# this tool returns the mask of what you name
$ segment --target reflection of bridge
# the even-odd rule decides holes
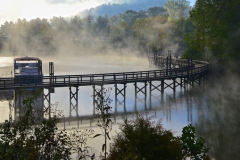
[[[78,88],[81,86],[93,86],[93,97],[95,100],[96,92],[96,86],[102,86],[110,84],[115,84],[115,103],[117,103],[118,97],[122,95],[124,107],[126,102],[126,91],[127,83],[133,83],[135,87],[135,96],[140,92],[144,94],[146,100],[147,88],[148,83],[150,93],[154,90],[158,90],[162,92],[167,88],[171,88],[174,92],[177,86],[179,86],[184,89],[187,85],[194,86],[196,83],[200,85],[204,79],[204,75],[207,73],[209,66],[208,62],[199,61],[191,60],[174,59],[170,56],[166,57],[149,56],[149,63],[151,64],[164,66],[164,69],[159,70],[141,71],[132,72],[112,73],[97,74],[75,75],[64,75],[54,76],[51,65],[50,70],[49,76],[35,77],[30,77],[0,78],[0,90],[9,90],[11,89],[18,90],[22,88],[36,88],[47,89],[48,93],[45,95],[43,95],[43,100],[47,101],[49,108],[51,105],[51,100],[50,96],[53,91],[55,87],[69,87],[70,93],[70,117],[72,117],[72,111],[78,118]],[[156,86],[151,82],[156,81],[160,82],[160,84]],[[137,83],[142,82],[144,87],[138,87]]]

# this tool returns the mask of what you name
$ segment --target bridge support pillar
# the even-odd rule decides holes
[[[153,81],[149,81],[149,89],[150,93],[154,90],[159,90],[157,91],[161,92],[161,89],[158,87],[161,87],[161,84],[160,84],[156,86],[151,82]]]
[[[162,86],[162,92],[164,92],[164,89],[168,88],[168,87],[172,89],[174,93],[176,88],[176,82],[177,84],[176,79],[177,78],[171,78],[173,79],[168,79],[169,81],[173,81],[171,82],[167,83],[169,82],[164,82],[164,79],[162,84],[161,88]]]
[[[15,94],[14,92],[15,96],[14,95],[15,106],[15,120],[19,120],[17,119],[21,116],[22,108],[22,104],[19,98],[18,100],[18,97],[21,97],[21,93],[20,90],[15,90]]]
[[[137,99],[137,94],[140,92],[144,94],[144,106],[146,110],[147,108],[147,103],[146,105],[147,101],[147,84],[148,86],[147,82],[143,82],[144,84],[144,86],[140,88],[137,86],[137,82],[134,83],[135,89],[135,99]]]
[[[173,81],[173,90],[175,94],[176,88],[176,78],[172,79]]]
[[[150,92],[149,97],[149,108],[152,109],[152,90],[153,92],[152,86],[155,87],[152,83],[152,81],[149,81],[149,94]]]
[[[38,117],[41,115],[37,113],[38,112],[42,112],[43,108],[43,98],[42,94],[43,90],[42,89],[40,90],[41,94],[38,95],[36,90],[18,89],[20,90],[15,90],[14,100],[15,114],[15,120],[18,120],[22,115],[23,117],[25,111],[24,107],[26,107],[27,106],[23,105],[23,101],[28,99],[32,97],[36,99],[34,99],[34,104],[32,104],[32,107],[36,112],[36,118],[39,119],[43,117]],[[11,102],[9,102],[9,107],[12,106]],[[10,111],[11,113],[11,110]]]
[[[117,106],[118,104],[122,105],[123,103],[124,107],[124,112],[126,112],[126,87],[127,87],[126,83],[124,83],[122,89],[120,89],[118,88],[118,84],[113,85],[115,86],[115,113],[117,113]],[[122,101],[119,101],[118,96],[119,95],[120,95],[124,98],[123,99]]]
[[[161,83],[162,83],[161,81],[159,85],[155,85],[151,82],[153,81],[149,81],[149,93],[150,91],[149,100],[149,104],[150,102],[149,106],[151,110],[152,106],[152,91],[157,90],[160,92],[162,92],[161,89]]]
[[[184,86],[184,81],[182,77],[180,79],[180,88],[182,89]]]
[[[9,121],[12,122],[13,118],[12,119],[12,115],[14,108],[14,104],[13,100],[8,100],[9,104]]]
[[[47,91],[47,95],[46,93],[45,95],[43,91],[43,102],[46,101],[47,102],[47,106],[43,105],[46,110],[48,110],[49,119],[51,116],[51,89],[47,89],[48,93]]]
[[[164,79],[161,79],[161,93],[165,92],[164,91]]]
[[[198,79],[199,81],[199,86],[202,84],[203,76],[201,75],[200,74]]]
[[[191,101],[192,101],[191,98],[188,94],[186,99],[187,99],[187,115],[188,115],[188,122],[192,122],[192,119],[193,119],[193,114],[192,114],[192,102]],[[190,102],[189,102],[190,101]]]
[[[72,112],[74,111],[76,113],[76,117],[77,117],[79,116],[78,111],[78,90],[79,92],[78,86],[74,87],[70,86],[72,87],[69,87],[70,95],[70,111],[69,116],[72,117]],[[72,89],[75,88],[75,90]]]
[[[95,112],[96,104],[95,104],[97,93],[99,93],[99,91],[101,91],[102,93],[103,89],[103,85],[100,86],[100,90],[98,88],[97,90],[96,85],[93,85],[93,115],[95,118]]]

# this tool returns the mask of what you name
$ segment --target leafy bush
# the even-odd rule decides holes
[[[144,119],[141,115],[137,115],[137,118],[134,120],[124,120],[124,123],[120,127],[121,132],[117,134],[111,147],[109,156],[108,157],[109,160],[171,160],[175,160],[179,159],[192,158],[198,160],[208,159],[207,153],[208,151],[204,144],[206,142],[201,138],[197,138],[195,135],[195,129],[191,124],[183,128],[183,133],[181,137],[175,137],[172,132],[163,128],[160,122],[156,123],[149,120],[151,119]]]

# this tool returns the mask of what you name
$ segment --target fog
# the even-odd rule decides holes
[[[82,1],[76,0],[66,0],[68,1],[62,0],[36,0],[32,1],[24,0],[4,0],[2,1],[1,1],[3,5],[0,6],[0,24],[2,24],[7,21],[11,21],[15,22],[16,20],[20,18],[21,19],[25,18],[29,20],[37,18],[50,18],[54,16],[70,17],[71,16],[75,15],[79,12],[92,7],[95,7],[102,4],[107,2],[107,0],[80,0]]]
[[[240,123],[239,118],[240,111],[239,106],[240,87],[238,81],[238,77],[234,76],[226,78],[217,78],[213,76],[209,76],[207,81],[201,86],[195,86],[195,88],[190,88],[183,92],[181,92],[178,88],[175,96],[171,90],[166,90],[164,94],[164,101],[162,101],[161,95],[158,91],[153,93],[152,102],[153,103],[151,111],[141,112],[144,116],[152,117],[156,120],[162,119],[164,128],[173,130],[176,135],[181,135],[181,128],[192,122],[196,128],[198,136],[202,136],[206,141],[207,145],[210,149],[210,156],[220,160],[229,159],[239,159],[238,149],[239,151],[239,127]],[[48,62],[50,61],[54,62],[55,68],[55,75],[64,74],[84,74],[93,73],[116,72],[129,71],[146,70],[151,69],[148,65],[148,60],[144,57],[137,57],[133,54],[128,56],[124,54],[122,55],[117,55],[115,53],[102,56],[104,55],[87,55],[76,57],[64,56],[50,57],[52,56],[40,57],[43,61],[44,75],[48,75]],[[92,99],[92,87],[80,87],[79,96],[80,115],[88,114],[92,113]],[[69,107],[68,92],[68,88],[65,88],[62,92],[61,89],[56,89],[54,94],[52,94],[52,103],[58,102],[59,109],[64,110],[64,115],[69,115]],[[133,111],[133,89],[131,84],[128,84],[127,91],[128,102],[127,109],[129,112]],[[8,101],[2,101],[0,109],[3,114],[2,118],[8,118]],[[94,140],[90,140],[89,144],[94,147],[94,151],[100,151],[101,145],[95,145],[98,144],[102,144],[102,139],[99,138]],[[12,68],[12,59],[15,57],[2,58],[1,63],[5,67],[0,69]],[[114,128],[110,135],[114,135],[116,130],[118,132],[118,126],[114,126]],[[139,109],[144,108],[141,101],[137,101]],[[85,122],[85,126],[90,126],[89,121]],[[118,110],[122,111],[123,107],[119,105]],[[129,114],[128,118],[134,117],[134,115]],[[98,134],[101,131],[96,129]],[[114,93],[111,98],[114,99]],[[141,94],[140,99],[144,97]],[[119,118],[119,124],[121,118]]]
[[[109,32],[109,37],[101,36],[105,32],[103,31],[90,34],[87,27],[78,32],[71,32],[62,25],[58,28],[57,23],[51,23],[47,21],[52,26],[43,31],[41,35],[34,33],[34,27],[25,28],[23,19],[19,24],[17,32],[22,34],[12,34],[5,43],[1,53],[2,56],[8,56],[0,59],[0,69],[1,77],[10,76],[13,69],[13,58],[22,56],[37,57],[43,60],[43,74],[48,76],[48,62],[54,62],[55,75],[67,75],[122,72],[139,71],[154,69],[149,67],[147,55],[154,53],[154,47],[150,48],[152,44],[159,47],[156,52],[166,55],[170,49],[173,54],[182,52],[180,44],[173,40],[167,33],[170,32],[170,23],[163,19],[155,19],[148,25],[154,27],[147,30],[141,25],[134,30],[141,35],[135,39],[127,35],[124,25],[115,26],[117,31],[113,33],[113,26],[111,29],[113,37]],[[218,160],[233,159],[240,159],[239,151],[240,133],[239,127],[240,123],[239,117],[240,111],[239,106],[240,102],[239,98],[240,92],[239,78],[230,74],[228,78],[210,76],[207,83],[202,86],[188,89],[183,92],[178,89],[175,95],[168,89],[164,94],[164,103],[159,92],[154,92],[153,109],[142,114],[154,117],[154,120],[162,119],[165,128],[173,130],[176,135],[181,135],[181,128],[192,122],[196,126],[197,134],[205,139],[210,152],[210,156]],[[92,114],[92,87],[80,87],[80,99],[81,115]],[[52,97],[52,103],[58,103],[59,109],[64,110],[64,115],[69,115],[69,102],[68,97],[69,91],[66,87],[65,89],[55,89],[56,93]],[[51,0],[43,2],[52,7],[74,4],[77,7],[79,3],[87,3],[87,1],[64,1]],[[134,100],[133,86],[128,85],[128,108],[129,112],[133,112]],[[0,109],[3,114],[1,121],[8,118],[8,101],[2,101]],[[90,142],[90,145],[101,144],[101,138]],[[107,2],[105,1],[89,1],[95,5]],[[4,11],[10,15],[18,14],[18,8],[14,13]],[[139,99],[139,108],[143,110],[144,106]],[[114,131],[110,134],[114,135],[118,127],[114,125]],[[154,43],[145,43],[140,40],[147,40]],[[123,106],[119,106],[118,110],[123,111]],[[53,14],[56,16],[66,16],[63,14]],[[29,15],[29,18],[23,14],[23,18],[32,19]],[[66,23],[60,17],[59,22]],[[43,15],[44,19],[49,17],[47,15]],[[27,30],[32,38],[29,39]],[[41,40],[46,38],[46,42]],[[111,3],[114,1],[106,1]],[[121,33],[121,37],[117,35]],[[114,99],[114,94],[111,98]]]

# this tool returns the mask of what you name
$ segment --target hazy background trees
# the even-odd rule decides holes
[[[2,54],[34,55],[73,54],[94,54],[103,53],[105,54],[114,52],[121,53],[121,50],[134,51],[144,55],[155,53],[165,55],[169,49],[176,55],[181,55],[185,58],[190,57],[202,60],[211,60],[211,63],[219,64],[224,67],[230,67],[233,71],[238,71],[238,67],[240,63],[239,44],[240,39],[239,24],[240,15],[239,6],[239,0],[226,1],[222,0],[218,1],[211,1],[197,0],[195,5],[191,7],[189,1],[185,0],[166,0],[164,7],[156,6],[143,10],[129,10],[114,15],[100,14],[97,9],[93,13],[89,14],[84,17],[77,15],[70,18],[58,17],[54,17],[50,19],[33,19],[29,21],[25,19],[20,19],[16,22],[6,22],[1,25],[0,34],[0,49]],[[105,5],[110,7],[115,5]]]
[[[1,39],[1,49],[2,53],[25,55],[31,54],[46,55],[50,55],[62,53],[82,54],[91,52],[94,54],[114,50],[129,48],[139,50],[143,53],[149,50],[149,45],[159,49],[160,39],[162,32],[167,32],[165,27],[161,27],[161,25],[165,25],[168,12],[162,7],[153,7],[143,11],[137,11],[129,10],[123,13],[110,17],[107,15],[95,17],[89,14],[85,17],[75,16],[70,18],[58,17],[54,17],[48,20],[39,18],[28,21],[25,19],[20,19],[16,22],[7,22],[1,25],[1,37],[7,37]],[[144,27],[140,24],[146,22],[148,23]],[[162,28],[160,32],[159,28]]]

